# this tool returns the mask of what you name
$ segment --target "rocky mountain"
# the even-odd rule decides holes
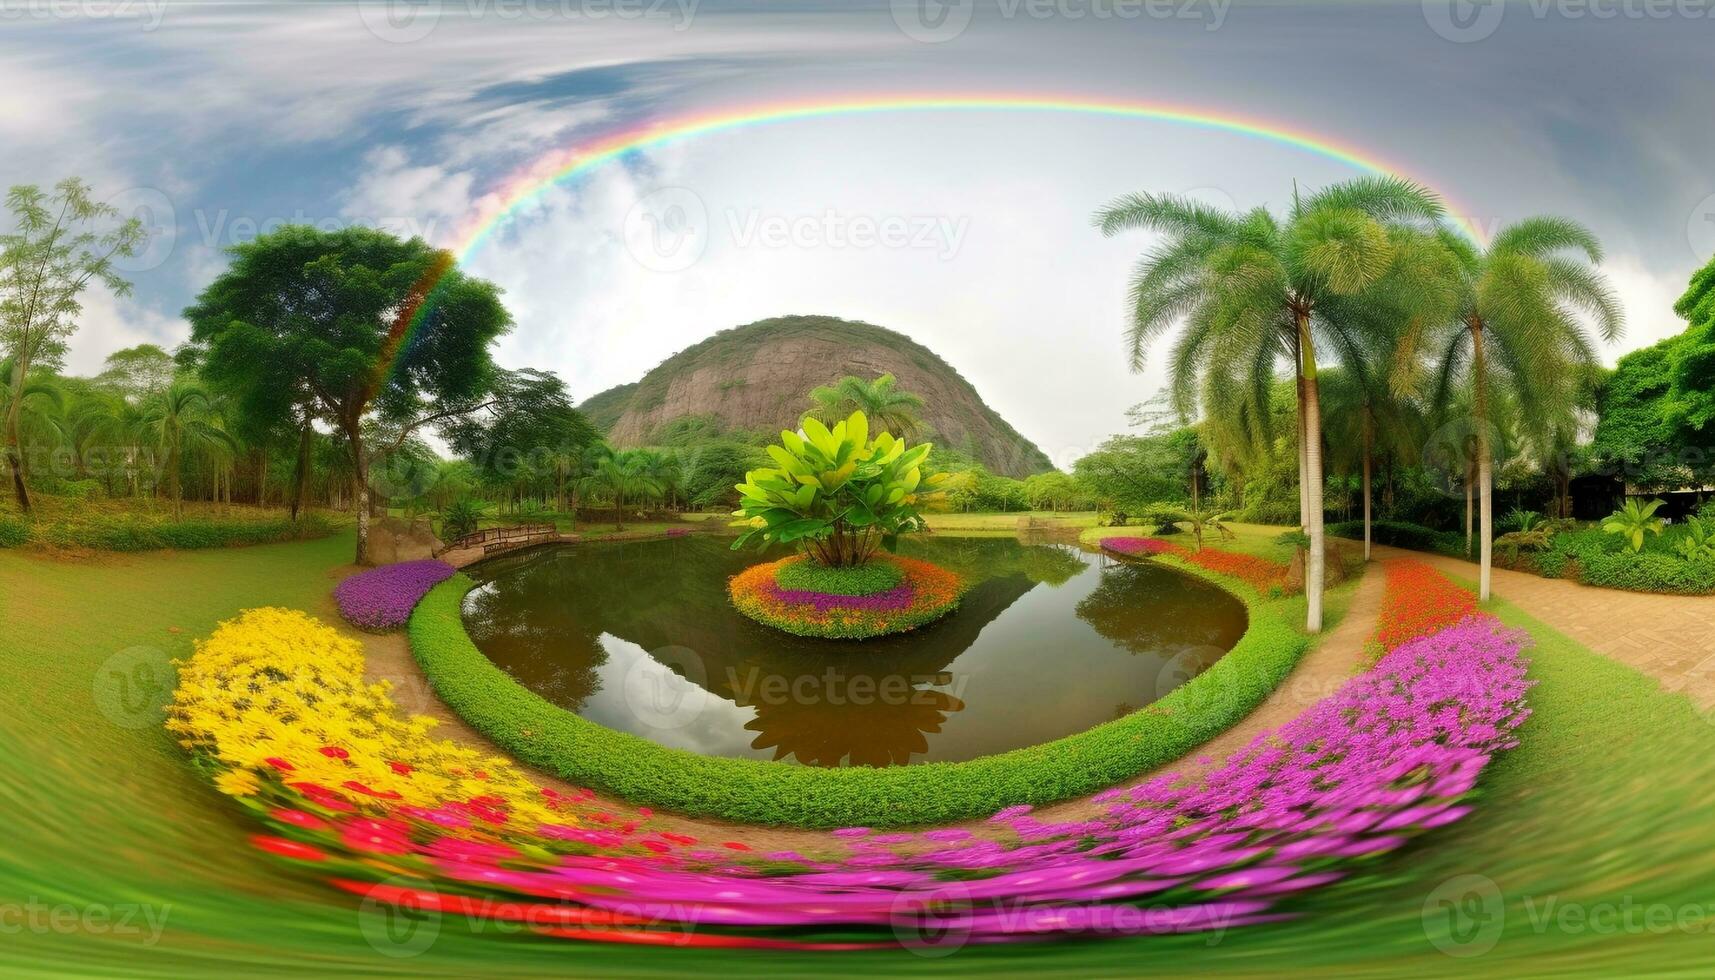
[[[995,473],[1017,477],[1053,469],[1046,455],[985,404],[973,386],[939,356],[900,333],[874,325],[823,316],[785,316],[724,330],[668,358],[637,382],[612,388],[590,398],[580,408],[616,446],[636,446],[669,442],[669,434],[689,429],[775,435],[781,428],[795,428],[813,389],[850,374],[867,380],[888,372],[897,376],[899,389],[919,395],[925,402],[924,416],[936,445],[966,451]]]

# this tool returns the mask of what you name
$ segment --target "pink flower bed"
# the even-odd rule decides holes
[[[524,826],[472,799],[424,812],[461,829],[456,839],[326,806],[275,812],[284,837],[265,838],[267,850],[324,868],[339,887],[383,901],[418,903],[473,916],[505,914],[544,934],[589,940],[767,948],[846,949],[896,945],[914,930],[955,934],[961,942],[1007,942],[1059,936],[1110,936],[1222,929],[1283,918],[1278,901],[1348,876],[1368,860],[1468,814],[1467,796],[1494,755],[1516,744],[1514,730],[1528,717],[1525,636],[1488,617],[1474,617],[1402,645],[1282,729],[1262,736],[1199,780],[1171,774],[1101,793],[1102,814],[1079,822],[1042,822],[1024,805],[1000,811],[983,827],[886,834],[854,827],[830,833],[825,853],[755,852],[736,840],[714,846],[658,829],[646,809],[633,818],[572,805],[563,824]]]
[[[335,588],[334,595],[343,616],[352,624],[366,630],[384,632],[402,627],[417,604],[430,589],[453,575],[456,569],[440,560],[429,559],[382,566],[349,576]]]

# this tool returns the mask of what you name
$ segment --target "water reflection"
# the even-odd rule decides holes
[[[1027,544],[1008,538],[938,538],[909,544],[908,552],[954,569],[975,583],[956,614],[913,633],[858,643],[790,637],[737,615],[726,599],[726,578],[759,558],[729,551],[724,540],[699,538],[567,546],[506,556],[471,570],[480,583],[467,600],[464,616],[473,639],[492,660],[536,693],[597,723],[702,754],[780,760],[821,766],[886,765],[969,758],[1047,741],[1110,719],[1118,702],[1142,708],[1188,677],[1187,650],[1212,661],[1244,631],[1243,605],[1210,585],[1159,566],[1114,564],[1064,544]]]

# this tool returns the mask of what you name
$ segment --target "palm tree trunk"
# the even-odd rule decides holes
[[[1306,490],[1304,495],[1310,543],[1305,580],[1307,607],[1306,630],[1317,634],[1322,628],[1322,611],[1325,580],[1325,543],[1323,509],[1323,465],[1321,445],[1321,423],[1317,372],[1308,316],[1301,314],[1298,319],[1302,355],[1304,426],[1303,452],[1305,461]]]
[[[1364,559],[1367,563],[1371,558],[1372,520],[1372,494],[1371,463],[1373,439],[1372,419],[1368,406],[1364,408],[1363,424],[1363,454],[1362,467],[1364,531]]]
[[[1295,363],[1297,409],[1299,508],[1300,530],[1306,529],[1308,525],[1308,464],[1306,430],[1306,392],[1301,360]],[[1295,362],[1299,353],[1299,345],[1295,344]]]
[[[1465,508],[1464,512],[1465,552],[1467,558],[1471,557],[1473,540],[1473,517],[1474,487],[1476,482],[1475,459],[1467,461],[1464,485]]]
[[[1473,401],[1475,412],[1478,478],[1479,542],[1479,600],[1486,601],[1490,598],[1492,571],[1493,508],[1491,447],[1489,443],[1484,349],[1481,325],[1473,324],[1471,328],[1473,339],[1473,379],[1476,389]]]

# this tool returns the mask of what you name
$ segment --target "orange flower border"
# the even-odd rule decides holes
[[[1459,586],[1435,568],[1420,560],[1397,558],[1384,561],[1385,581],[1381,610],[1375,639],[1384,651],[1390,651],[1413,639],[1433,634],[1477,614],[1476,596],[1471,592]]]
[[[1108,537],[1099,542],[1107,552],[1128,557],[1144,557],[1166,554],[1214,572],[1241,580],[1263,595],[1287,595],[1299,591],[1290,581],[1290,565],[1260,557],[1207,547],[1200,551],[1158,538],[1132,537]]]
[[[795,601],[784,597],[777,584],[776,574],[783,566],[808,559],[800,555],[751,566],[729,580],[729,596],[736,609],[748,618],[795,635],[831,639],[864,639],[912,630],[941,618],[956,609],[966,587],[963,578],[930,562],[892,555],[880,556],[871,560],[891,562],[903,571],[899,589],[909,591],[909,601],[896,608],[877,608],[875,597],[814,594],[816,598]]]

